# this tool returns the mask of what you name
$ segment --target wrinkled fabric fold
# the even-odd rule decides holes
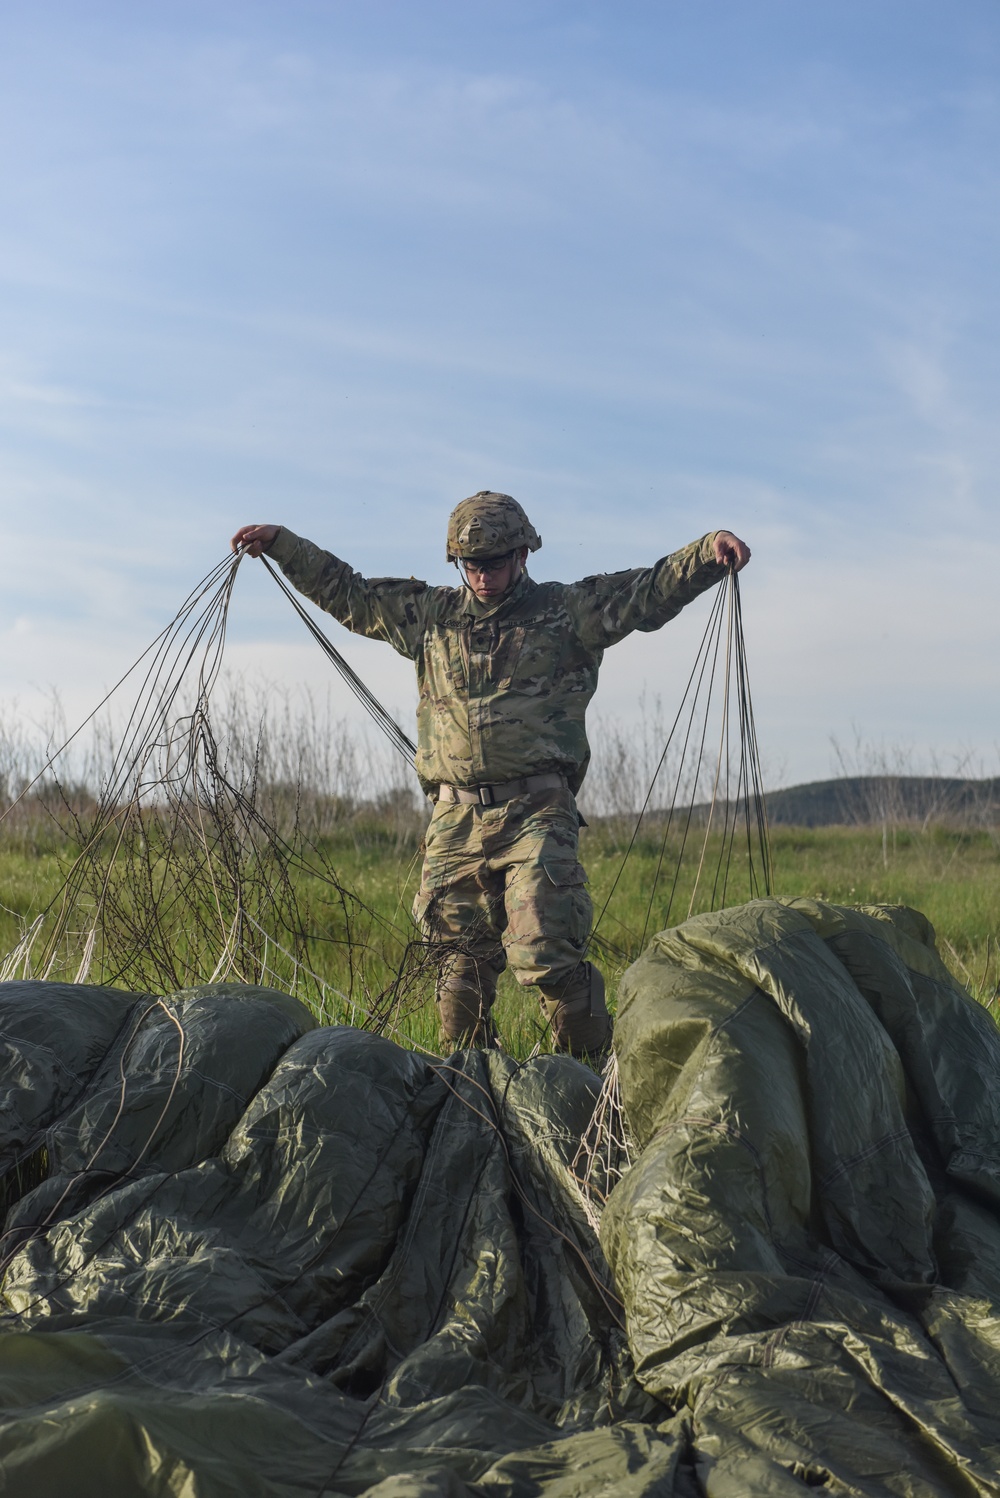
[[[743,1498],[803,1492],[907,1498],[1000,1494],[1000,1039],[993,1021],[948,975],[917,912],[768,900],[694,919],[655,938],[621,984],[615,1046],[634,1162],[608,1196],[598,1238],[574,1168],[603,1084],[586,1066],[553,1054],[520,1065],[496,1050],[427,1059],[352,1027],[319,1027],[304,1006],[273,990],[223,984],[165,998],[30,981],[0,986],[0,1155],[5,1216],[0,1355],[0,1474],[5,1495],[299,1498],[374,1493],[380,1498]]]
[[[709,1493],[781,1493],[808,1484],[832,1493],[875,1495],[995,1494],[1000,1491],[1000,1327],[997,1314],[1000,1225],[993,1202],[1000,1149],[1000,1040],[993,1019],[958,986],[935,954],[932,928],[917,913],[900,909],[842,909],[811,900],[761,900],[660,933],[622,982],[617,1023],[622,1095],[640,1152],[602,1217],[602,1240],[626,1306],[637,1377],[650,1394],[689,1413],[697,1472]]]

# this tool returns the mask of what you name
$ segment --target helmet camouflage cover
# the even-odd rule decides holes
[[[501,556],[525,545],[532,551],[538,550],[543,543],[520,504],[509,495],[491,491],[480,491],[456,506],[449,519],[447,535],[447,561]]]

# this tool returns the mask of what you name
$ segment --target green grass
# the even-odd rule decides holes
[[[1000,841],[994,833],[939,828],[890,830],[836,827],[817,829],[777,828],[772,839],[775,894],[809,895],[844,904],[901,903],[921,909],[934,925],[943,961],[976,998],[996,1012],[1000,979],[997,938],[1000,927]],[[381,1003],[389,1022],[414,1044],[437,1048],[431,973],[418,971],[398,1012],[386,1007],[385,990],[413,933],[408,914],[420,872],[417,836],[381,838],[374,829],[369,837],[353,835],[329,842],[323,850],[344,885],[356,891],[371,911],[351,922],[356,951],[346,945],[343,914],[319,879],[296,875],[295,892],[315,934],[308,947],[308,965],[335,989],[347,992],[365,1008]],[[621,865],[627,837],[602,824],[584,831],[580,853],[590,875],[595,911],[600,914],[617,878],[617,886],[597,931],[605,944],[600,955],[612,1001],[621,973],[642,948],[644,924],[648,936],[668,922],[668,901],[677,863],[677,847],[666,848],[658,881],[659,836],[641,836],[622,872]],[[59,891],[66,856],[50,849],[0,848],[0,953],[12,948],[24,926]],[[699,848],[693,840],[673,892],[668,924],[680,923],[689,912],[743,902],[749,894],[744,858],[735,853],[723,903],[721,882],[712,888],[721,845],[713,838],[707,850],[701,881],[692,899]],[[536,1004],[505,973],[495,1014],[507,1048],[523,1057],[543,1035]],[[205,980],[213,964],[187,924],[184,928],[185,982]],[[276,983],[293,987],[292,965],[271,950]],[[349,1010],[328,994],[324,1018],[348,1018]],[[109,976],[92,970],[90,982]],[[319,1008],[315,992],[302,994]]]
[[[884,839],[879,828],[778,829],[774,841],[777,895],[810,894],[841,904],[905,904],[924,911],[936,930],[940,953],[953,972],[981,1001],[996,1002],[999,973],[997,964],[1000,929],[1000,840],[995,833],[930,828],[925,831],[902,829]]]
[[[994,833],[937,828],[889,831],[884,848],[881,829],[837,827],[802,829],[781,827],[772,834],[774,893],[779,896],[811,895],[839,904],[905,904],[924,911],[936,929],[941,955],[958,978],[983,1002],[996,999],[998,936],[1000,932],[1000,841]],[[633,954],[638,948],[660,847],[652,838],[637,842],[600,930]],[[622,846],[602,828],[585,832],[581,854],[589,869],[595,908],[599,911],[621,861]],[[677,853],[665,858],[648,929],[653,932],[667,923],[666,901]],[[668,924],[675,924],[687,917],[693,881],[693,859],[681,873]],[[718,857],[718,845],[711,845],[694,910],[712,908],[711,875]],[[736,904],[749,897],[744,864],[735,863],[724,904]]]

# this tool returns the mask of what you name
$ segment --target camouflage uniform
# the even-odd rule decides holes
[[[574,800],[590,761],[584,713],[595,691],[604,650],[634,630],[655,631],[725,574],[714,558],[713,533],[646,568],[588,577],[577,583],[537,583],[525,573],[499,602],[481,603],[468,587],[435,587],[414,579],[365,579],[342,561],[282,527],[268,551],[295,587],[354,632],[384,640],[415,663],[419,687],[417,772],[425,792],[436,800],[440,785],[474,789],[546,773],[559,774],[565,784],[529,791],[493,807],[437,801],[427,834],[422,883],[413,909],[425,938],[437,947],[442,1028],[449,1041],[468,1041],[486,1030],[499,972],[509,962],[519,983],[537,988],[559,1048],[581,1055],[601,1050],[611,1034],[600,973],[583,959],[593,913],[577,851],[579,821]]]

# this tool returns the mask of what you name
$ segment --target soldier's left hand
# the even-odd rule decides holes
[[[717,562],[738,572],[747,564],[751,556],[750,549],[746,543],[730,532],[724,530],[716,533],[713,542],[715,557]]]

